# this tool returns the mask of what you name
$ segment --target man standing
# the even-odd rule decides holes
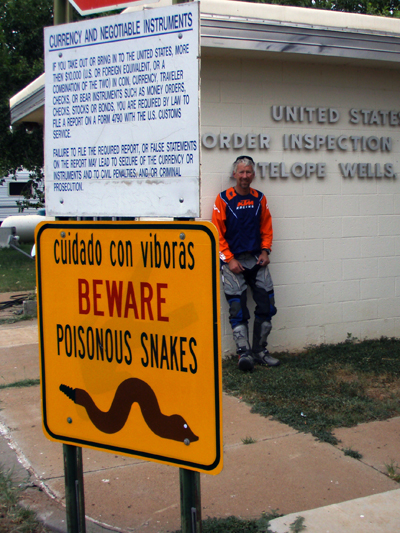
[[[252,370],[255,363],[271,366],[278,366],[281,362],[270,355],[266,348],[268,336],[271,330],[271,317],[276,314],[273,285],[268,267],[273,237],[272,218],[264,194],[250,187],[255,175],[255,164],[251,156],[239,156],[233,164],[233,178],[237,184],[218,195],[214,207],[212,221],[218,230],[223,289],[229,305],[229,318],[239,358],[239,370]],[[247,286],[250,286],[256,304],[252,348],[250,346],[248,335],[248,321],[250,317],[246,302],[247,296]]]

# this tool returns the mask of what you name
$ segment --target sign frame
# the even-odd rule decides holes
[[[44,432],[49,439],[64,443],[96,449],[131,456],[210,474],[218,474],[222,468],[222,389],[219,315],[220,311],[219,300],[218,236],[214,227],[208,222],[107,222],[103,221],[89,222],[69,222],[57,221],[55,222],[43,222],[37,227],[35,235],[36,245],[36,257],[38,304],[39,345],[39,356],[41,372],[41,382],[43,425]],[[112,230],[131,231],[136,229],[159,232],[165,230],[205,232],[212,248],[211,280],[212,290],[212,309],[207,311],[212,313],[212,336],[213,358],[212,366],[214,373],[212,386],[215,405],[215,433],[216,439],[214,444],[215,454],[214,460],[209,464],[202,464],[198,461],[183,460],[178,457],[170,457],[165,455],[108,444],[91,441],[85,438],[77,438],[67,434],[57,434],[50,427],[48,412],[47,384],[51,378],[47,373],[47,367],[46,338],[47,332],[44,314],[44,308],[47,302],[43,298],[44,283],[43,278],[45,267],[43,263],[44,249],[42,243],[43,236],[47,230],[55,230],[59,232],[70,230],[87,230],[89,227],[94,235],[97,230]],[[201,398],[197,399],[201,404]]]

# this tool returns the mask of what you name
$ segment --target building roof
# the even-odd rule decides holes
[[[200,0],[201,42],[201,56],[220,56],[277,58],[285,60],[295,60],[319,62],[332,62],[349,65],[379,66],[389,68],[400,68],[400,21],[397,19],[313,9],[225,0]],[[11,123],[26,122],[36,122],[43,123],[44,119],[44,74],[10,99]],[[127,8],[127,12],[147,8],[153,8],[172,4],[171,0],[162,0],[158,3]]]

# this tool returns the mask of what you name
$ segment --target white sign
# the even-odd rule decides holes
[[[47,214],[54,216],[158,216],[199,217],[199,3],[190,3],[45,28],[45,173]]]

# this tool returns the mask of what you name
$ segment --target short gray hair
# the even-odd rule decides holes
[[[253,159],[249,156],[239,156],[235,161],[233,164],[233,172],[236,172],[239,164],[243,164],[246,166],[251,166],[254,173],[255,171],[255,163]]]

